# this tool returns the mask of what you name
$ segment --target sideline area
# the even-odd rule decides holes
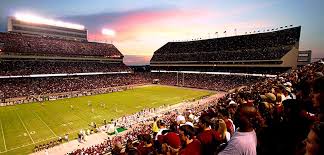
[[[35,153],[31,153],[30,155],[42,155],[47,154],[51,155],[60,154],[66,154],[71,152],[77,149],[80,149],[89,147],[102,143],[109,137],[111,140],[114,135],[108,136],[108,135],[104,130],[103,132],[104,127],[100,127],[100,131],[98,133],[92,134],[86,137],[86,142],[81,143],[76,139],[49,149],[40,151]],[[225,92],[217,92],[217,93],[206,98],[198,100],[191,102],[182,102],[165,108],[158,111],[154,113],[151,113],[149,117],[145,117],[148,119],[161,115],[166,112],[169,111],[176,110],[174,109],[184,110],[187,108],[185,107],[205,106],[211,101],[213,101],[219,98],[220,98],[226,94]],[[125,134],[128,132],[132,130],[130,129],[118,134]],[[153,123],[151,122],[146,122],[149,123]]]

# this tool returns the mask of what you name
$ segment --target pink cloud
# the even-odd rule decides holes
[[[233,30],[237,28],[239,32],[244,33],[243,31],[255,28],[265,27],[271,25],[271,22],[260,20],[256,21],[236,22],[225,23],[217,22],[220,20],[229,16],[251,11],[252,10],[258,8],[258,6],[254,6],[250,7],[243,7],[231,10],[224,11],[210,10],[205,8],[194,10],[171,9],[167,10],[141,11],[133,12],[120,17],[112,22],[104,24],[104,27],[115,30],[117,34],[114,38],[110,37],[104,36],[99,32],[89,34],[89,40],[106,40],[110,43],[111,39],[118,49],[120,49],[123,54],[142,55],[152,55],[154,51],[169,41],[176,40],[190,40],[194,38],[206,38],[209,32],[211,35],[217,31],[222,32],[225,30]],[[212,35],[211,37],[216,37]]]
[[[176,25],[183,20],[191,20],[196,17],[197,18],[202,16],[206,16],[211,12],[203,11],[185,11],[173,9],[173,10],[146,11],[138,12],[124,16],[117,20],[112,23],[105,24],[104,28],[105,27],[115,30],[117,34],[116,38],[113,39],[117,41],[122,41],[136,38],[141,32],[148,28],[150,29],[155,28],[157,32],[159,28],[164,27],[168,27],[168,21],[170,25],[172,22],[177,21]],[[104,36],[98,32],[93,34],[89,34],[89,39],[104,39],[108,37]],[[112,38],[107,38],[110,39]]]

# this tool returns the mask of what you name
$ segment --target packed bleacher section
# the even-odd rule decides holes
[[[323,148],[322,144],[324,123],[323,103],[324,95],[324,61],[311,64],[290,72],[279,75],[278,77],[256,82],[246,87],[240,87],[220,98],[203,103],[194,104],[190,107],[181,107],[182,110],[177,112],[172,109],[168,112],[153,121],[148,120],[140,123],[152,123],[151,129],[151,133],[144,132],[136,135],[120,137],[113,140],[109,140],[99,145],[74,151],[68,154],[78,155],[86,153],[89,154],[107,154],[111,149],[111,154],[115,155],[134,154],[160,154],[199,155],[218,154],[222,155],[243,154],[248,155],[293,154],[323,155]],[[146,126],[142,124],[143,131],[148,131]],[[133,137],[138,137],[136,143]],[[124,148],[122,144],[127,145]]]
[[[301,27],[295,27],[287,29],[271,32],[257,34],[245,35],[221,38],[202,40],[195,41],[177,42],[170,42],[166,44],[156,51],[155,52],[150,62],[163,61],[195,61],[199,62],[218,61],[231,61],[254,60],[277,60],[281,58],[295,46],[299,42]]]
[[[1,83],[0,92],[0,98],[2,99],[20,97],[36,96],[41,95],[69,92],[76,91],[83,91],[87,90],[105,88],[121,86],[138,84],[149,83],[150,81],[144,78],[140,75],[134,74],[128,75],[130,74],[115,74],[113,75],[101,75],[79,76],[57,77],[28,78],[16,78],[0,79],[0,85]]]
[[[256,82],[256,81],[264,79],[265,78],[260,77],[246,76],[224,75],[220,75],[200,74],[183,74],[179,73],[177,77],[177,73],[151,73],[151,78],[154,79],[159,79],[159,83],[166,85],[181,86],[193,88],[205,89],[219,91],[227,91],[236,87],[242,86],[244,85],[248,85]]]
[[[8,61],[0,61],[0,76],[8,76],[21,75],[44,74],[51,74],[74,73],[80,73],[103,72],[112,72],[131,71],[131,69],[124,64],[119,62],[115,63],[108,62],[90,61],[77,61],[67,60],[63,61],[55,60],[45,60],[41,61],[39,60],[10,60]]]
[[[3,87],[0,87],[0,99],[21,97],[36,96],[40,95],[60,93],[76,91],[81,91],[95,89],[106,88],[130,85],[143,84],[151,84],[153,79],[160,79],[160,83],[166,85],[189,87],[193,88],[206,89],[220,91],[226,91],[236,87],[246,85],[262,79],[262,77],[239,76],[221,75],[192,74],[184,74],[184,79],[180,74],[178,84],[177,81],[177,75],[172,73],[168,74],[156,73],[137,73],[133,74],[125,74],[103,75],[79,76],[57,77],[28,78],[14,78],[0,79],[0,83]],[[182,84],[182,78],[185,81]]]
[[[28,36],[18,33],[0,33],[0,42],[3,46],[0,53],[10,55],[28,55],[47,56],[51,56],[74,57],[95,57],[118,58],[123,58],[123,56],[120,52],[115,46],[111,44],[90,42],[83,42],[67,40],[43,36]]]
[[[224,51],[216,53],[217,52],[195,52],[177,53],[157,54],[154,58],[153,60],[156,61],[205,61],[203,62],[210,61],[234,61],[255,60],[266,60],[279,59],[292,49],[293,46],[284,46],[280,47],[266,48],[241,50],[229,51]]]

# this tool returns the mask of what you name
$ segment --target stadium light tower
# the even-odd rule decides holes
[[[113,38],[116,34],[116,32],[114,30],[105,28],[103,29],[102,30],[102,34],[108,36],[112,36]]]
[[[86,28],[82,25],[70,23],[65,22],[56,20],[49,19],[42,17],[30,14],[20,13],[16,13],[14,16],[16,19],[22,21],[30,23],[41,24],[49,25],[54,26],[69,28],[74,29],[84,30]]]
[[[102,34],[106,36],[113,37],[117,34],[116,33],[115,31],[111,29],[103,28],[102,30]],[[111,42],[112,44],[112,39]]]

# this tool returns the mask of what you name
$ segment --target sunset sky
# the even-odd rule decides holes
[[[105,0],[57,0],[53,1],[37,0],[0,0],[0,31],[6,31],[7,17],[18,12],[28,13],[75,23],[85,25],[89,33],[88,39],[94,41],[106,41],[111,42],[125,55],[137,55],[135,56],[126,57],[129,64],[142,64],[147,63],[154,51],[169,41],[178,40],[191,40],[197,38],[203,38],[216,37],[215,32],[218,32],[218,37],[223,37],[226,30],[228,36],[235,35],[235,28],[237,35],[260,30],[261,32],[265,29],[278,27],[287,25],[302,26],[300,50],[312,49],[313,53],[313,58],[324,57],[324,19],[323,14],[324,0],[277,0],[273,1],[269,0],[229,0],[225,1],[217,0],[122,0],[115,1]],[[114,29],[117,34],[113,37],[103,36],[101,33],[102,28]]]

